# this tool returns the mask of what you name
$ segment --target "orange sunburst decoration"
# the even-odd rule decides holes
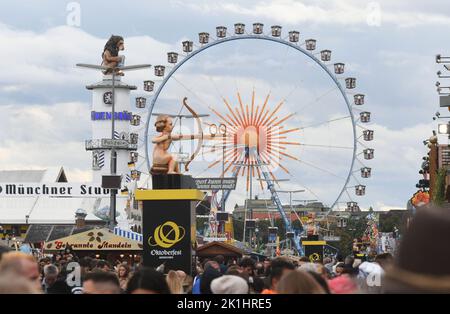
[[[224,152],[223,157],[225,166],[223,175],[228,172],[234,173],[238,170],[237,175],[247,176],[247,191],[249,187],[250,176],[259,178],[260,185],[263,190],[263,181],[261,180],[262,170],[255,165],[261,164],[266,165],[271,178],[276,181],[276,177],[273,172],[276,168],[280,168],[289,175],[289,171],[283,163],[286,157],[293,160],[298,160],[298,158],[288,153],[287,148],[292,145],[300,145],[300,142],[288,141],[288,133],[297,132],[301,128],[284,129],[284,123],[294,115],[294,112],[280,118],[277,114],[285,101],[280,101],[272,110],[269,105],[270,93],[266,97],[264,103],[255,105],[255,92],[253,91],[250,107],[248,104],[244,105],[240,93],[237,93],[238,104],[233,108],[227,100],[223,98],[223,102],[229,111],[223,114],[211,107],[209,108],[219,117],[220,123],[226,126],[226,135],[223,139]],[[222,165],[221,159],[209,164],[208,168],[212,168],[218,165]],[[216,149],[214,145],[208,152],[214,152]]]

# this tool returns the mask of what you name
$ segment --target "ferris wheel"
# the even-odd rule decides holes
[[[280,178],[287,177],[290,181],[288,185],[303,188],[307,198],[313,198],[323,203],[331,210],[360,211],[356,198],[365,195],[366,187],[364,180],[371,177],[372,168],[365,164],[374,157],[374,149],[367,145],[374,137],[374,131],[366,127],[371,121],[371,113],[361,109],[365,102],[365,94],[356,92],[356,78],[344,75],[346,67],[344,63],[331,61],[332,51],[327,49],[318,50],[316,39],[300,40],[300,32],[293,30],[283,37],[282,26],[274,25],[265,33],[263,23],[254,23],[249,32],[243,23],[236,23],[231,34],[225,25],[216,27],[215,36],[205,32],[198,33],[198,43],[188,40],[182,41],[182,52],[167,52],[167,64],[154,65],[154,79],[144,81],[144,91],[149,94],[136,97],[136,107],[142,111],[136,115],[136,120],[145,120],[145,124],[135,123],[139,137],[139,159],[135,171],[148,178],[152,155],[151,137],[155,134],[153,125],[155,116],[162,113],[171,115],[179,133],[194,128],[196,133],[223,134],[215,140],[200,139],[193,144],[182,143],[171,148],[181,164],[190,164],[190,173],[195,177],[209,177],[230,176],[237,177],[241,185],[240,192],[259,188],[264,197],[267,193],[280,212],[289,232],[291,227],[277,192],[281,189]],[[222,191],[221,204],[230,197],[230,191]],[[190,104],[186,109],[182,101],[186,96]],[[213,191],[215,197],[220,191]],[[146,98],[150,101],[147,107]]]

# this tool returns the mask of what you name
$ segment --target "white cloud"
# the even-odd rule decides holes
[[[234,2],[232,1],[201,1],[193,3],[177,1],[172,1],[172,5],[177,6],[184,6],[203,14],[213,14],[217,15],[227,13],[261,19],[266,19],[285,24],[311,23],[318,24],[359,25],[376,25],[391,24],[402,27],[411,27],[425,25],[437,25],[446,26],[450,25],[450,19],[447,15],[419,10],[414,10],[414,6],[410,2],[402,3],[408,7],[405,11],[404,6],[398,6],[390,1],[379,0],[370,2],[357,0],[345,1],[338,0],[316,1],[281,0],[267,0],[263,1]],[[379,22],[372,19],[380,19]]]

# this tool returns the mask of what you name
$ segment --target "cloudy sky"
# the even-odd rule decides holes
[[[21,0],[2,5],[0,13],[0,61],[3,73],[0,77],[0,105],[2,109],[0,128],[0,164],[2,169],[29,169],[64,166],[71,181],[86,181],[91,179],[90,154],[84,151],[84,140],[90,138],[90,93],[83,86],[101,79],[99,74],[74,68],[76,62],[100,63],[103,46],[110,34],[121,34],[126,40],[126,57],[129,64],[145,63],[158,64],[166,62],[166,51],[179,51],[181,41],[188,38],[196,41],[198,32],[207,31],[214,35],[215,25],[225,25],[231,30],[235,22],[243,22],[249,27],[254,22],[264,22],[267,31],[270,25],[283,25],[284,36],[291,29],[299,30],[301,39],[316,38],[319,49],[332,49],[332,61],[346,62],[346,75],[357,77],[357,91],[366,94],[364,109],[373,113],[373,121],[369,127],[375,131],[375,141],[364,144],[375,149],[375,159],[366,163],[373,168],[373,177],[365,181],[356,172],[355,177],[368,188],[365,198],[355,197],[352,188],[347,195],[365,207],[372,206],[376,209],[403,208],[415,190],[421,159],[427,152],[422,143],[436,126],[431,117],[438,109],[438,98],[434,84],[439,66],[435,64],[435,54],[450,52],[450,42],[443,36],[450,25],[450,2],[437,0],[425,1],[414,0],[378,1],[345,0],[189,1],[145,1],[131,0],[122,5],[111,1],[82,1],[74,2],[55,0],[28,1]],[[345,104],[325,74],[304,56],[291,49],[268,43],[244,42],[214,48],[186,64],[168,84],[156,105],[157,109],[179,110],[179,100],[187,95],[199,112],[206,112],[211,106],[225,113],[221,97],[228,98],[235,105],[237,89],[243,96],[244,102],[249,102],[253,89],[258,103],[270,92],[272,109],[282,98],[286,101],[280,114],[297,113],[287,124],[291,127],[303,127],[347,115]],[[295,198],[317,198],[331,204],[349,167],[349,155],[339,150],[305,148],[291,152],[309,164],[286,160],[290,175],[277,171],[279,177],[287,177],[292,181],[281,188],[306,188],[315,191]],[[353,140],[349,120],[338,123],[330,123],[288,138],[304,143],[347,146]],[[135,72],[126,76],[127,82],[141,86],[142,80],[151,77],[152,73]],[[205,163],[193,163],[193,175],[214,175],[214,170],[204,173]],[[246,193],[241,189],[232,196],[229,206],[242,201]],[[267,197],[264,191],[255,191],[263,197]]]

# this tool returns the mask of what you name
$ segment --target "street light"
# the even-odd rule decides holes
[[[115,138],[115,87],[116,73],[120,71],[121,72],[150,68],[152,66],[149,64],[145,64],[135,65],[116,67],[112,68],[100,65],[84,64],[80,63],[75,66],[96,70],[112,70],[111,74],[112,78],[111,87],[111,139],[114,140]],[[114,228],[116,224],[116,199],[117,189],[111,188],[110,191],[110,202],[109,225],[110,229]],[[117,154],[115,148],[111,148],[111,158],[110,163],[111,175],[114,176],[116,175],[117,167]],[[133,114],[133,118],[135,117]]]
[[[446,124],[439,124],[438,127],[438,133],[441,134],[450,134],[450,123]]]

